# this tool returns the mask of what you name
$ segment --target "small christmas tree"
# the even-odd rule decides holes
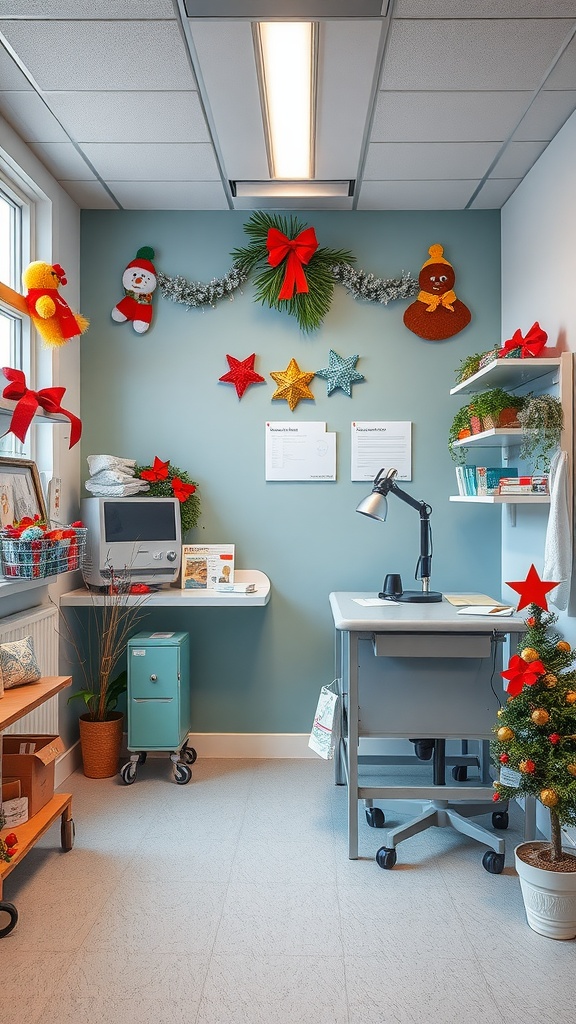
[[[576,858],[562,852],[561,826],[576,825],[576,670],[568,670],[576,659],[576,651],[552,628],[559,616],[548,612],[543,588],[552,589],[539,580],[540,603],[530,602],[526,631],[518,644],[518,653],[512,656],[507,670],[501,673],[507,681],[508,702],[499,710],[492,750],[493,763],[500,769],[500,780],[495,783],[494,801],[507,800],[526,795],[535,796],[550,811],[551,845],[544,859],[557,870],[576,870]]]

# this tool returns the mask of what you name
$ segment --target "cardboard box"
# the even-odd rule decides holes
[[[2,802],[2,810],[5,817],[5,829],[12,828],[27,822],[29,816],[28,805],[28,798],[24,796]]]
[[[19,779],[3,779],[1,791],[1,799],[2,803],[9,800],[16,799],[21,797],[21,785]]]
[[[2,774],[20,780],[22,795],[28,798],[28,811],[31,818],[52,798],[54,791],[54,782],[55,760],[65,749],[63,741],[56,735],[28,735],[5,734],[3,738]],[[35,747],[32,753],[19,753],[22,744]]]

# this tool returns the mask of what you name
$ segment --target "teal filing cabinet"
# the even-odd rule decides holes
[[[189,767],[196,759],[196,752],[186,743],[191,724],[190,662],[189,634],[184,632],[140,632],[130,639],[127,645],[128,674],[127,694],[128,748],[132,753],[130,761],[121,769],[122,778],[127,785],[135,780],[138,765],[144,763],[147,751],[169,751],[174,767],[175,780],[181,784],[189,781],[192,773]]]

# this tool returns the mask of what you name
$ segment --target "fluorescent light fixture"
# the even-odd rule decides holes
[[[316,25],[311,22],[259,22],[257,27],[264,112],[272,177],[286,179],[308,179],[314,177],[313,147],[316,65]]]
[[[349,197],[353,195],[354,187],[354,181],[346,180],[331,181],[283,180],[277,179],[273,180],[251,181],[245,180],[231,181],[230,185],[233,196],[240,198],[272,198],[276,197],[295,198],[320,198]]]

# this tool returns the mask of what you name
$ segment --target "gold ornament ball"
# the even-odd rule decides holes
[[[547,673],[543,679],[545,686],[550,689],[555,687],[557,683],[557,677],[552,673]]]
[[[568,704],[572,704],[576,703],[576,691],[568,691],[566,694],[566,701]]]
[[[497,717],[502,717],[503,713],[504,715],[504,710],[503,708],[499,708],[497,712]]]
[[[552,789],[543,789],[540,794],[540,799],[543,805],[549,807],[553,807],[557,804],[559,799],[557,793]]]
[[[568,642],[564,641],[559,641],[556,646],[557,649],[564,652],[568,652],[571,650],[571,646]]]
[[[570,764],[567,766],[567,770],[571,775],[576,777],[576,764],[572,763],[574,764]]]
[[[531,720],[537,725],[545,725],[549,721],[550,715],[545,709],[540,708],[534,710],[531,715]]]
[[[529,663],[538,660],[539,654],[534,648],[528,647],[521,651],[521,656],[524,661]]]
[[[512,740],[514,737],[514,732],[508,727],[504,726],[497,729],[497,739],[501,742],[506,742]]]

